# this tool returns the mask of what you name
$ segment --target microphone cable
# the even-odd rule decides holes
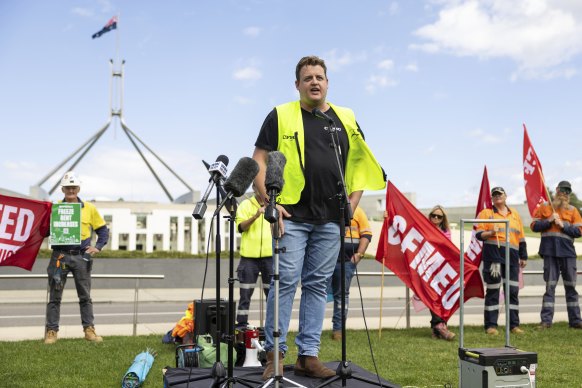
[[[371,341],[370,334],[368,326],[365,312],[363,296],[359,277],[358,272],[358,264],[355,267],[355,275],[359,293],[362,318],[364,322],[364,329],[366,333],[370,355],[374,369],[374,372],[378,381],[379,387],[385,387],[382,383],[381,378],[379,374],[378,368],[374,354],[373,347]],[[353,237],[350,229],[350,240],[353,248]],[[365,257],[363,255],[360,261]],[[346,315],[346,322],[347,320],[347,313]],[[345,282],[345,279],[342,280]],[[351,222],[350,227],[351,229]]]

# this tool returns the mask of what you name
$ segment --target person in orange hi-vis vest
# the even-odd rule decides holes
[[[497,324],[499,313],[499,298],[502,281],[505,276],[505,246],[507,239],[510,245],[509,292],[505,289],[505,296],[509,295],[509,306],[510,312],[509,320],[511,333],[519,335],[525,333],[519,326],[519,269],[526,267],[528,256],[524,232],[521,219],[516,209],[508,207],[506,203],[507,195],[503,187],[494,187],[491,191],[493,209],[483,209],[478,215],[478,219],[490,219],[509,220],[509,230],[505,230],[505,224],[483,223],[477,225],[476,238],[483,241],[482,269],[483,279],[486,284],[486,290],[484,306],[484,327],[487,335],[498,335]]]
[[[531,226],[532,231],[541,233],[541,239],[539,253],[544,261],[544,279],[546,283],[546,291],[543,296],[540,329],[547,329],[551,327],[554,313],[555,289],[561,273],[564,285],[569,324],[570,328],[582,329],[582,321],[576,287],[577,272],[576,253],[574,246],[574,239],[582,236],[582,219],[578,209],[569,204],[572,191],[571,184],[567,181],[561,181],[557,186],[555,195],[552,203],[543,203],[535,210]]]

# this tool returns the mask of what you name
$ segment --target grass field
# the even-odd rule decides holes
[[[162,387],[162,368],[166,366],[175,367],[175,345],[161,343],[161,335],[133,337],[107,337],[102,344],[93,344],[80,339],[63,339],[50,346],[44,345],[42,341],[0,342],[0,387],[119,387],[123,376],[136,355],[147,348],[156,349],[158,355],[143,387]],[[384,330],[380,339],[378,331],[370,332],[370,343],[364,331],[348,331],[347,344],[347,358],[359,366],[373,372],[375,368],[372,360],[369,342],[374,353],[375,365],[380,376],[397,384],[409,387],[442,387],[449,383],[451,387],[458,387],[458,343],[432,339],[428,327],[415,329]],[[522,325],[527,333],[518,337],[512,335],[511,344],[519,349],[538,353],[537,388],[568,387],[582,388],[582,331],[571,329],[564,323],[557,323],[550,330],[540,331],[533,325]],[[480,327],[465,327],[465,346],[471,348],[495,348],[504,346],[504,335],[489,339]],[[330,340],[328,332],[323,332],[320,358],[325,361],[341,360],[341,343]],[[296,357],[294,346],[290,346],[290,350],[285,359],[285,364],[294,364]],[[294,337],[291,332],[287,343],[292,345]],[[459,328],[452,328],[457,334]]]

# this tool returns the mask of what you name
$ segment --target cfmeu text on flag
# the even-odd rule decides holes
[[[448,320],[459,306],[460,288],[460,250],[404,197],[389,180],[387,190],[386,209],[387,213],[378,245],[376,260],[381,262],[392,271],[421,299],[423,303],[444,320]],[[481,247],[477,244],[471,244],[469,254],[464,254],[465,274],[465,300],[474,297],[483,297],[483,287],[478,267],[474,262],[479,256]]]

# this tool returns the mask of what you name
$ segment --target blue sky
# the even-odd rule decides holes
[[[575,192],[582,193],[582,113],[581,102],[582,2],[575,0],[544,0],[306,1],[302,0],[208,1],[76,1],[8,0],[0,2],[0,125],[2,135],[0,159],[0,187],[24,193],[101,128],[109,119],[110,58],[125,58],[123,118],[128,126],[194,188],[204,192],[208,177],[200,160],[214,161],[220,153],[229,157],[231,170],[241,157],[251,155],[261,123],[273,106],[298,98],[294,84],[294,66],[303,55],[318,55],[328,62],[329,100],[353,109],[370,145],[392,181],[400,190],[416,192],[419,207],[429,207],[437,203],[447,206],[475,205],[484,164],[488,167],[491,186],[504,186],[512,203],[523,201],[522,124],[526,123],[533,144],[542,163],[547,183],[553,187],[561,179],[571,180]],[[168,201],[118,125],[112,125],[76,169],[83,180],[82,194],[85,198]],[[188,190],[157,163],[152,161],[175,198]],[[91,35],[101,29],[113,15],[119,15],[118,29],[92,41]],[[65,170],[64,166],[43,188],[48,189]]]

